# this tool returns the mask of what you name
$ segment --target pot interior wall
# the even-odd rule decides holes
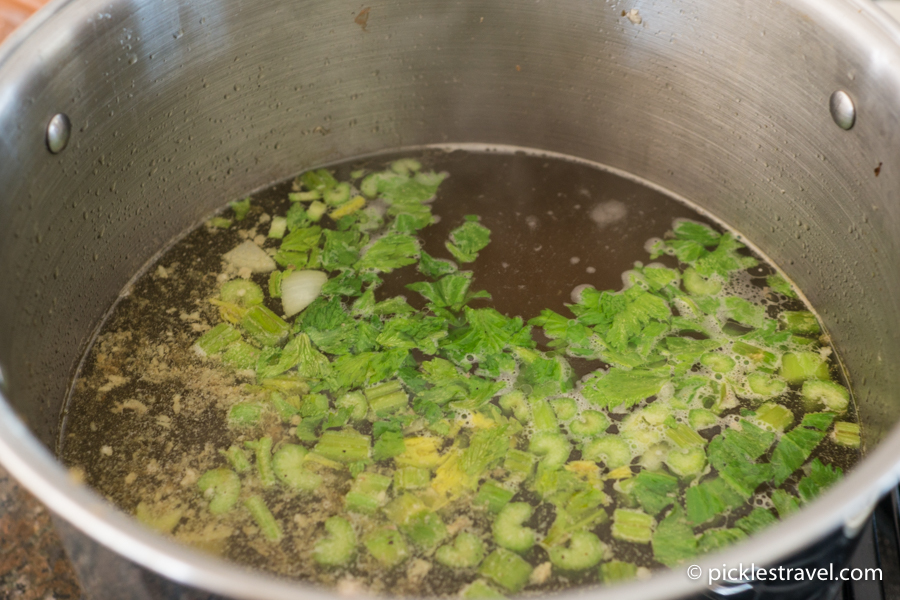
[[[900,371],[887,366],[900,349],[894,316],[899,314],[900,134],[900,57],[883,30],[857,28],[852,5],[819,14],[798,2],[639,1],[627,5],[570,0],[555,3],[377,2],[367,7],[329,2],[123,0],[110,4],[90,0],[57,6],[58,16],[8,44],[0,73],[0,354],[8,398],[41,441],[53,446],[68,380],[101,317],[133,275],[167,243],[225,202],[314,165],[397,147],[448,143],[509,144],[568,154],[626,171],[689,199],[740,230],[801,286],[825,320],[854,380],[867,444],[877,443],[899,417]],[[857,101],[858,121],[850,132],[836,127],[827,108],[830,93],[843,87]],[[66,112],[74,127],[68,147],[57,156],[47,152],[45,125],[58,112]],[[641,19],[622,14],[637,7]]]

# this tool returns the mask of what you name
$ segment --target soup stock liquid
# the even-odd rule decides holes
[[[323,535],[322,521],[340,511],[350,477],[347,473],[324,473],[325,483],[313,496],[276,490],[263,493],[267,503],[286,534],[279,544],[263,540],[247,512],[239,507],[220,517],[210,517],[196,483],[205,471],[226,464],[219,450],[267,435],[297,444],[281,421],[267,418],[251,430],[236,430],[225,421],[229,407],[245,398],[240,385],[254,380],[197,357],[191,347],[205,330],[222,320],[208,298],[216,296],[224,254],[245,240],[267,235],[270,217],[286,213],[291,182],[283,182],[254,195],[249,216],[226,230],[202,225],[174,244],[121,297],[87,353],[72,389],[60,442],[60,454],[69,468],[112,502],[133,514],[140,503],[159,527],[180,540],[256,568],[350,590],[359,584],[377,592],[434,595],[453,593],[478,576],[473,569],[458,572],[433,562],[427,553],[417,553],[401,567],[379,571],[361,547],[359,559],[344,569],[319,569],[310,558],[310,543]],[[650,188],[598,168],[539,155],[427,151],[416,156],[426,168],[449,173],[432,207],[438,222],[419,232],[423,250],[436,257],[448,257],[444,243],[466,215],[477,215],[492,237],[475,262],[459,266],[474,273],[471,290],[488,290],[492,299],[473,301],[472,306],[490,306],[507,316],[536,317],[545,308],[570,316],[566,305],[576,301],[579,289],[620,290],[624,275],[638,260],[648,264],[647,240],[663,237],[677,219],[689,219],[722,229],[688,206]],[[730,275],[729,292],[766,305],[770,318],[782,310],[805,310],[805,304],[768,290],[765,278],[776,271],[760,259],[759,266]],[[649,545],[612,540],[609,520],[591,529],[613,550],[615,559],[659,569]],[[383,275],[384,284],[375,291],[377,301],[401,294],[417,309],[425,305],[423,297],[404,288],[405,283],[424,280],[414,264]],[[579,573],[554,573],[525,591],[545,591],[600,581],[596,567]],[[837,445],[827,437],[813,455],[845,471],[859,459],[859,451]],[[526,525],[544,534],[554,520],[553,508],[523,486],[515,499],[538,506]],[[483,509],[460,507],[443,518],[450,528],[469,523],[491,535]],[[355,168],[383,169],[393,157],[383,156],[332,166],[338,181],[347,181]],[[771,507],[763,485],[747,505],[727,517],[729,526],[755,506]],[[605,365],[599,361],[567,357],[577,380]],[[792,409],[798,424],[804,412],[797,391],[776,400]],[[737,418],[738,408],[723,413],[720,425],[700,432],[708,440]],[[523,556],[536,566],[547,561],[547,554],[536,546]],[[611,516],[617,496],[611,479],[603,484],[613,503],[607,507]],[[832,379],[845,384],[836,359],[832,359]],[[677,269],[677,259],[664,255],[654,261]],[[540,349],[548,349],[540,328],[533,329]],[[256,274],[252,279],[267,290],[268,274]],[[628,412],[611,411],[612,429]],[[266,305],[282,315],[280,301],[267,298]],[[845,420],[855,419],[852,404]]]

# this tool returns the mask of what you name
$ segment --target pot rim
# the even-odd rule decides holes
[[[178,583],[235,598],[295,599],[299,593],[314,600],[333,600],[337,594],[303,582],[288,581],[250,570],[190,549],[146,529],[88,487],[75,482],[47,448],[34,437],[7,401],[0,371],[0,462],[18,481],[59,517],[102,545],[133,562]],[[707,588],[707,569],[742,564],[771,565],[815,543],[831,532],[841,529],[854,535],[865,522],[879,498],[898,483],[900,469],[900,423],[841,482],[810,505],[776,526],[724,550],[693,561],[705,574],[694,582],[685,575],[684,567],[654,572],[649,579],[590,589],[577,589],[560,594],[566,598],[617,597],[633,599],[670,598],[694,594]],[[815,14],[820,19],[845,30],[849,35],[900,55],[900,26],[886,12],[869,0],[787,0],[798,11]],[[0,47],[0,78],[28,67],[35,60],[16,53],[26,42],[46,28],[65,28],[67,23],[82,23],[110,5],[106,0],[53,0],[12,33]],[[872,35],[876,27],[880,36]]]

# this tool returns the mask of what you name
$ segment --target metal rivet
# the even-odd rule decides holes
[[[68,117],[64,113],[59,113],[52,117],[49,122],[47,128],[47,146],[52,153],[56,154],[65,149],[71,134],[71,123]]]
[[[856,117],[856,108],[850,96],[844,90],[838,90],[831,95],[829,103],[830,111],[834,121],[838,126],[845,130],[849,130],[854,126]]]

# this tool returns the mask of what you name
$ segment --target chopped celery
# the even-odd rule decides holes
[[[638,543],[649,543],[651,540],[653,528],[655,524],[653,517],[639,510],[627,509],[615,509],[613,516],[612,535],[614,539]]]
[[[635,478],[635,482],[631,492],[644,510],[651,515],[655,515],[674,502],[679,485],[678,480],[670,475],[660,472],[641,471]]]
[[[314,449],[319,454],[329,459],[344,463],[350,463],[365,460],[370,457],[370,437],[359,433],[350,428],[338,431],[324,431]]]
[[[314,222],[320,221],[327,211],[328,206],[324,203],[317,200],[312,202],[309,206],[307,210],[307,214],[310,220]]]
[[[247,448],[254,451],[257,469],[261,483],[265,486],[270,486],[276,483],[276,477],[272,463],[272,437],[266,436],[255,441],[245,441],[244,444]]]
[[[393,473],[394,489],[399,490],[416,489],[428,487],[431,481],[431,474],[429,470],[415,467],[400,467]]]
[[[825,381],[812,379],[808,379],[803,383],[802,394],[805,400],[810,404],[815,406],[824,404],[827,409],[838,413],[845,412],[849,403],[849,394],[848,390],[839,384],[829,381]]]
[[[684,271],[683,278],[683,283],[686,291],[691,294],[696,295],[714,295],[720,292],[722,287],[721,282],[711,279],[704,278],[692,268],[689,268]]]
[[[835,416],[834,412],[815,412],[804,415],[800,426],[816,429],[820,431],[826,431],[833,423]]]
[[[394,458],[396,464],[400,466],[409,466],[428,469],[432,469],[438,466],[442,462],[442,457],[438,451],[443,444],[443,439],[435,437],[410,437],[404,439],[405,447],[405,451]]]
[[[260,496],[254,495],[245,500],[243,504],[250,513],[257,524],[264,537],[271,542],[278,542],[283,536],[283,532],[281,526],[272,514],[268,507]]]
[[[492,480],[487,480],[481,487],[478,493],[473,500],[473,504],[477,506],[484,506],[490,511],[494,513],[498,513],[508,504],[515,494],[515,492],[507,489],[498,483]]]
[[[532,418],[536,431],[541,432],[550,432],[557,433],[559,430],[559,424],[555,413],[549,403],[543,400],[538,400],[531,403],[532,414]]]
[[[667,437],[681,449],[687,449],[698,446],[705,446],[706,440],[687,425],[681,423],[666,430]]]
[[[578,418],[572,421],[569,425],[569,429],[573,435],[582,438],[597,436],[605,432],[611,424],[609,418],[603,413],[599,411],[589,409],[582,412]]]
[[[756,419],[770,425],[778,431],[783,431],[793,423],[794,417],[792,412],[788,409],[781,405],[772,403],[765,403],[756,412]]]
[[[385,431],[375,441],[372,451],[372,458],[376,461],[383,461],[405,453],[405,441],[402,433],[393,431]]]
[[[280,216],[276,216],[272,218],[268,234],[268,237],[272,239],[282,239],[286,233],[287,223],[287,218]]]
[[[705,453],[702,448],[696,447],[682,450],[683,449],[674,448],[668,452],[665,459],[665,463],[673,473],[681,477],[690,477],[701,474],[705,468],[707,463]]]
[[[554,566],[565,571],[579,571],[596,566],[607,552],[607,547],[595,534],[583,531],[577,531],[571,534],[568,547],[564,546],[553,547],[548,552],[550,560]]]
[[[407,544],[403,536],[395,529],[384,527],[373,532],[366,537],[364,543],[368,551],[378,562],[387,567],[393,567],[405,561],[409,556],[410,552]]]
[[[441,547],[435,552],[435,558],[439,564],[452,568],[472,568],[478,565],[484,557],[485,553],[485,549],[484,544],[478,536],[465,532],[461,532],[455,539],[452,544],[448,544]]]
[[[195,346],[206,356],[217,354],[231,344],[241,339],[240,333],[233,327],[226,323],[220,323],[208,331],[196,341]]]
[[[678,505],[659,523],[652,537],[652,544],[654,559],[670,567],[674,567],[697,553],[697,544],[692,527],[686,522],[681,507]]]
[[[832,437],[837,444],[853,448],[859,448],[861,444],[860,435],[860,429],[859,425],[855,423],[839,421],[834,423],[833,433]]]
[[[560,399],[551,400],[550,404],[559,420],[564,421],[568,421],[575,417],[578,411],[578,407],[574,399],[570,398],[558,398]]]
[[[368,413],[369,407],[367,402],[363,393],[359,391],[354,391],[341,395],[335,402],[336,408],[347,408],[350,412],[350,419],[357,422],[363,420]]]
[[[366,204],[365,198],[358,194],[333,210],[329,215],[333,220],[337,220],[360,210],[364,208]]]
[[[765,508],[757,507],[752,510],[748,515],[738,520],[735,524],[737,527],[749,535],[753,534],[777,522],[777,520],[771,512]]]
[[[527,551],[535,544],[535,531],[521,524],[532,516],[533,510],[529,504],[522,502],[508,503],[500,510],[492,525],[493,538],[498,545],[509,550],[522,553]]]
[[[527,480],[531,475],[535,461],[535,457],[532,453],[511,449],[507,453],[503,466],[510,474],[510,480],[519,482]]]
[[[235,279],[223,283],[219,291],[219,295],[222,301],[247,308],[262,303],[264,298],[262,290],[257,284],[251,281],[243,279]]]
[[[626,442],[617,436],[605,435],[594,439],[586,443],[582,451],[582,455],[585,460],[591,460],[599,462],[604,462],[609,469],[615,469],[630,464],[632,460],[632,451]]]
[[[324,524],[328,536],[320,539],[315,544],[313,551],[313,558],[318,564],[328,566],[340,566],[348,563],[355,553],[357,542],[356,535],[350,522],[342,517],[334,516],[326,520]]]
[[[264,306],[256,305],[249,309],[241,320],[241,325],[248,335],[263,346],[276,346],[285,340],[290,329],[289,325],[280,317]]]
[[[698,553],[703,554],[711,552],[729,545],[731,545],[746,538],[747,534],[739,528],[730,528],[728,529],[711,529],[704,532],[697,543],[697,549]]]
[[[750,373],[747,377],[747,382],[749,387],[752,392],[766,398],[769,398],[780,395],[785,391],[787,387],[784,381],[759,371]]]
[[[306,448],[298,445],[287,444],[280,447],[275,453],[272,462],[274,473],[281,482],[297,490],[310,491],[317,489],[321,486],[323,480],[320,475],[304,468],[304,462],[308,452]]]
[[[708,353],[701,356],[700,360],[701,364],[707,367],[716,373],[726,374],[732,371],[736,365],[735,360],[723,354],[715,353]]]
[[[406,524],[401,527],[402,531],[415,545],[426,549],[430,549],[435,547],[443,541],[448,535],[447,528],[438,514],[430,511],[422,511],[409,518]]]
[[[534,434],[529,445],[529,451],[541,457],[541,464],[548,469],[556,469],[562,466],[567,460],[571,452],[571,444],[561,433],[540,432]]]
[[[732,346],[732,351],[737,354],[748,358],[754,362],[769,365],[774,365],[777,357],[772,353],[741,341],[735,341]]]
[[[231,445],[227,450],[219,450],[219,453],[225,457],[233,469],[238,473],[243,473],[247,471],[252,467],[243,449],[235,445]]]
[[[791,514],[795,512],[799,509],[799,503],[797,499],[783,490],[777,489],[772,493],[771,498],[773,504],[780,518],[784,519]]]
[[[795,353],[788,353],[783,356],[780,374],[787,382],[793,385],[799,384],[809,379],[824,380],[829,380],[830,376],[827,363],[818,352],[797,352]]]
[[[265,406],[257,403],[247,402],[241,402],[232,406],[229,410],[227,419],[230,426],[243,427],[251,427],[259,423]]]
[[[197,485],[206,498],[210,498],[209,511],[215,515],[222,514],[231,510],[236,503],[240,493],[240,479],[234,471],[224,468],[218,468],[206,472],[199,478]]]
[[[794,334],[801,335],[816,336],[821,333],[821,329],[815,316],[810,311],[783,311],[778,317],[784,328]]]
[[[479,568],[478,572],[495,583],[516,594],[527,584],[533,569],[530,564],[513,552],[499,547],[486,557]]]
[[[718,417],[712,411],[705,409],[691,409],[689,412],[688,418],[690,426],[695,430],[702,430],[714,426],[718,424]]]
[[[326,204],[333,206],[338,206],[350,200],[351,190],[349,183],[343,182],[331,188],[324,191],[322,198]]]
[[[376,473],[364,472],[357,476],[345,498],[345,506],[348,511],[369,514],[373,514],[387,502],[387,491],[391,483],[391,478]]]
[[[421,513],[429,511],[423,500],[416,495],[409,493],[405,493],[392,500],[384,509],[384,513],[390,521],[399,526],[404,526],[408,524],[413,517]]]
[[[241,340],[233,343],[226,348],[222,356],[223,362],[230,367],[238,370],[249,369],[253,369],[258,363],[261,353],[259,349]]]
[[[378,417],[384,417],[399,410],[408,406],[408,395],[403,389],[399,381],[394,380],[365,389],[366,398],[370,407]]]
[[[531,421],[531,409],[523,392],[519,390],[515,390],[500,397],[499,402],[504,411],[511,414],[522,423],[526,423]]]
[[[604,583],[611,583],[633,579],[637,576],[637,566],[632,563],[615,560],[601,564],[600,569],[600,576]]]

